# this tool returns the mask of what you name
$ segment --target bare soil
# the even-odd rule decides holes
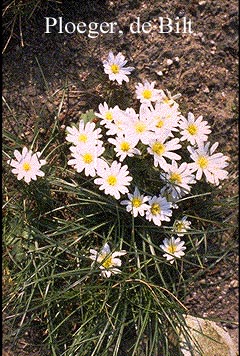
[[[45,28],[44,13],[40,13],[23,26],[23,38],[24,44],[22,48],[17,30],[3,56],[3,95],[8,105],[16,115],[18,124],[12,120],[8,107],[3,103],[4,125],[22,139],[31,142],[33,135],[33,124],[37,119],[40,130],[40,138],[48,134],[54,115],[62,99],[64,85],[68,85],[67,95],[63,101],[59,120],[64,125],[78,121],[80,114],[91,108],[96,110],[101,98],[101,88],[94,86],[94,76],[102,67],[102,61],[110,51],[123,53],[135,68],[135,75],[142,79],[155,80],[158,86],[175,94],[179,92],[183,95],[179,101],[183,113],[191,111],[196,115],[202,115],[211,124],[213,133],[212,139],[220,143],[221,151],[231,157],[230,171],[237,172],[238,157],[237,153],[238,139],[237,111],[238,107],[238,7],[236,1],[221,0],[165,1],[140,1],[136,0],[126,1],[71,1],[64,6],[59,6],[61,13],[66,22],[71,21],[76,23],[80,21],[89,22],[117,21],[119,28],[124,34],[120,37],[116,34],[103,34],[94,39],[82,34],[44,34]],[[222,260],[213,271],[208,272],[191,288],[185,304],[193,315],[238,321],[238,261],[237,252]],[[159,16],[172,18],[185,16],[192,19],[193,34],[181,33],[159,34],[157,28],[148,34],[132,34],[129,30],[130,24],[139,16],[142,22],[150,21],[157,26]],[[34,347],[35,338],[29,334],[13,350],[7,336],[8,330],[6,325],[4,355],[47,355],[46,351]],[[237,343],[238,329],[235,325],[225,322],[223,324]],[[237,193],[238,187],[234,185],[230,187],[229,196]],[[59,12],[50,12],[47,16],[59,16]],[[233,236],[227,236],[227,239],[236,239],[235,232]],[[171,59],[173,63],[168,65],[167,59]]]

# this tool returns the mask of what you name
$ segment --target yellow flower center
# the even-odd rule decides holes
[[[88,164],[92,163],[93,159],[93,158],[92,154],[88,153],[87,153],[83,155],[83,159],[84,163]]]
[[[142,203],[141,199],[137,197],[134,197],[132,200],[132,206],[136,208],[140,207]]]
[[[130,147],[129,143],[124,141],[125,142],[122,142],[120,146],[121,150],[125,152],[129,151]]]
[[[155,142],[152,147],[152,151],[158,155],[162,155],[165,151],[165,147],[162,143],[158,142]]]
[[[171,173],[170,176],[169,180],[171,183],[175,183],[180,184],[182,182],[182,178],[180,174],[176,173]]]
[[[190,124],[187,129],[190,134],[192,135],[196,135],[198,130],[196,125],[192,124]]]
[[[145,131],[146,129],[146,125],[144,123],[140,122],[136,124],[135,128],[137,133],[141,133]]]
[[[114,74],[118,74],[120,70],[119,66],[116,64],[112,64],[111,67],[111,69]]]
[[[172,100],[167,97],[165,97],[163,101],[164,104],[170,104],[171,101]]]
[[[108,120],[112,120],[113,118],[113,114],[109,111],[105,113],[105,118]]]
[[[115,186],[117,184],[117,180],[116,176],[110,175],[107,179],[108,184],[112,186]]]
[[[27,162],[25,162],[22,167],[25,172],[26,170],[26,172],[30,170],[31,168],[30,164]]]
[[[158,120],[156,126],[158,128],[159,128],[163,127],[164,123],[164,121],[162,119],[158,118],[156,119]]]
[[[147,89],[143,90],[142,94],[144,99],[150,99],[152,96],[152,91],[150,89]]]
[[[107,269],[110,267],[112,267],[112,256],[110,256],[107,258],[106,259],[106,255],[104,255],[102,260],[104,260],[104,262],[102,264],[103,267]]]
[[[175,226],[175,230],[178,232],[181,232],[184,227],[185,229],[185,226],[183,222],[176,222]]]
[[[204,156],[199,156],[198,161],[198,165],[201,166],[199,167],[203,169],[207,167],[208,165],[208,159]]]
[[[168,251],[169,253],[174,254],[177,250],[177,249],[176,245],[171,244],[170,246],[169,244]]]
[[[159,214],[161,211],[161,209],[158,203],[153,203],[151,207],[151,209],[150,209],[152,214],[155,215]]]
[[[88,139],[86,134],[80,134],[78,138],[78,141],[81,142],[86,142],[87,140]]]

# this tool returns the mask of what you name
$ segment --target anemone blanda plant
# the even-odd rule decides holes
[[[178,298],[184,272],[188,265],[203,265],[198,250],[202,241],[206,242],[204,233],[195,226],[197,220],[192,211],[195,207],[190,203],[200,196],[198,187],[217,187],[228,178],[228,157],[217,151],[218,143],[211,143],[211,127],[199,113],[183,114],[177,101],[178,97],[159,87],[158,83],[147,80],[136,83],[132,96],[138,102],[136,106],[126,107],[103,96],[94,114],[87,119],[82,115],[80,121],[66,127],[66,150],[62,151],[62,146],[51,151],[51,144],[45,160],[40,158],[42,154],[30,151],[25,147],[22,152],[14,151],[15,158],[7,160],[18,180],[23,179],[28,187],[32,188],[32,180],[37,180],[31,199],[37,193],[41,194],[41,202],[52,202],[44,212],[32,211],[36,204],[29,204],[30,215],[27,210],[26,198],[24,198],[24,214],[19,214],[18,228],[23,230],[8,234],[14,236],[14,247],[26,241],[29,251],[25,255],[26,245],[19,256],[26,256],[25,260],[15,264],[19,269],[14,277],[15,282],[21,279],[22,289],[15,288],[12,296],[17,310],[16,315],[21,315],[23,326],[27,314],[32,318],[39,305],[42,313],[34,315],[42,320],[47,319],[47,338],[53,355],[106,355],[106,349],[109,355],[138,354],[141,348],[150,354],[169,354],[169,327],[174,328],[175,322],[182,324],[181,314],[185,309]],[[125,67],[126,61],[123,55],[110,53],[103,63],[103,69],[111,81],[117,81],[116,91],[124,83],[128,83],[133,67]],[[62,155],[49,169],[47,163],[56,152]],[[44,192],[38,186],[45,180],[51,187],[50,191]],[[22,310],[14,295],[19,297],[28,310]],[[45,174],[40,168],[46,164]],[[62,159],[63,152],[66,156],[64,165]]]
[[[119,205],[126,206],[126,211],[135,218],[140,215],[152,224],[165,227],[167,223],[173,227],[171,231],[179,236],[183,236],[190,228],[191,222],[187,221],[187,217],[177,216],[174,223],[175,212],[181,205],[181,198],[191,195],[193,190],[200,180],[204,180],[208,183],[218,186],[229,175],[226,170],[228,158],[221,153],[215,153],[218,146],[218,141],[211,146],[208,137],[211,132],[210,126],[202,116],[195,118],[193,113],[189,112],[186,119],[180,110],[179,105],[175,100],[179,95],[171,96],[171,93],[160,88],[156,88],[156,82],[146,81],[136,84],[134,95],[139,101],[139,108],[129,107],[123,109],[117,105],[110,107],[106,99],[99,104],[98,111],[94,113],[98,119],[98,123],[81,120],[77,126],[67,126],[66,131],[66,141],[71,144],[70,149],[72,157],[67,163],[80,174],[92,177],[96,188],[115,199]],[[39,152],[33,154],[24,147],[21,155],[16,149],[14,153],[16,160],[7,160],[13,168],[12,172],[29,184],[31,180],[36,180],[38,176],[44,177],[44,172],[39,169],[47,162],[41,159]],[[103,61],[103,67],[110,81],[116,80],[120,86],[123,81],[129,82],[128,76],[135,68],[125,66],[127,62],[121,52],[115,56],[111,51],[107,59]],[[148,161],[147,173],[139,184],[138,172],[135,168],[142,165],[144,161]],[[155,178],[155,184],[149,184],[152,174]]]
[[[14,150],[14,153],[15,159],[11,159],[7,161],[13,168],[12,173],[16,174],[18,180],[24,179],[24,181],[28,184],[29,184],[31,180],[37,180],[38,176],[42,177],[46,174],[39,168],[46,164],[46,160],[42,159],[40,159],[41,153],[39,152],[34,153],[30,150],[27,149],[27,147],[23,147],[22,152],[21,154],[18,150]]]
[[[186,119],[181,112],[178,104],[174,99],[179,96],[173,96],[167,91],[156,87],[156,82],[145,81],[136,85],[134,95],[139,101],[139,109],[132,107],[123,109],[118,106],[110,107],[106,100],[100,104],[98,110],[95,114],[98,118],[98,126],[91,122],[91,146],[89,146],[88,155],[84,162],[85,172],[88,172],[87,165],[92,166],[93,162],[89,157],[95,157],[96,147],[100,147],[94,169],[95,184],[108,195],[112,196],[127,206],[127,210],[136,218],[138,205],[134,194],[141,192],[148,196],[148,200],[144,199],[144,210],[139,209],[141,216],[144,211],[146,219],[160,226],[163,220],[171,221],[172,209],[178,207],[178,201],[183,197],[191,194],[192,189],[200,179],[217,186],[223,180],[227,178],[228,174],[226,170],[228,158],[221,153],[214,153],[219,143],[214,143],[211,149],[208,139],[211,129],[209,124],[200,116],[196,119],[190,111]],[[134,172],[131,172],[132,162],[137,162],[140,166],[143,158],[149,162],[149,174],[158,172],[158,180],[154,188],[147,192],[143,177],[142,187],[137,185],[135,181]],[[70,160],[69,164],[75,163],[75,167],[82,165],[84,148],[80,149],[78,155],[75,146],[80,146],[75,137],[85,137],[90,124],[86,122],[86,128],[82,119],[79,124],[79,129],[67,127],[67,140],[75,145],[70,147],[75,160]],[[120,52],[116,57],[110,51],[108,59],[103,62],[105,72],[109,75],[109,79],[113,80],[112,73],[106,71],[106,66],[113,68],[118,64],[120,69],[126,62]],[[125,198],[128,194],[129,203]],[[109,147],[104,150],[104,146]],[[163,205],[159,204],[160,200]]]

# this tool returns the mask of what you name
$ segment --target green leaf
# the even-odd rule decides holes
[[[96,117],[95,113],[93,109],[90,110],[86,111],[86,113],[81,114],[81,119],[84,120],[85,125],[88,122],[94,121],[92,120]]]

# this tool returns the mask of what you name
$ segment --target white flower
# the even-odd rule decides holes
[[[146,144],[153,138],[154,134],[153,129],[154,131],[154,123],[150,116],[149,118],[146,104],[142,104],[140,107],[139,118],[137,114],[134,115],[133,109],[130,109],[133,111],[128,110],[128,120],[125,121],[122,126],[124,132],[126,136],[131,137],[138,142],[139,140],[144,144]]]
[[[178,131],[178,128],[177,128],[179,121],[182,116],[178,109],[177,105],[168,106],[170,105],[166,104],[159,102],[156,102],[155,108],[151,107],[149,109],[149,116],[151,116],[152,120],[154,120],[155,127],[154,128],[155,133],[158,134],[162,132],[164,132],[169,136],[173,136],[171,132],[172,131]]]
[[[135,86],[136,90],[137,99],[139,99],[141,103],[144,103],[149,104],[158,100],[161,98],[160,94],[160,90],[154,89],[155,83],[155,82],[144,81],[144,84],[140,83],[139,83]]]
[[[95,115],[103,120],[100,121],[100,124],[108,126],[114,119],[115,117],[116,119],[120,109],[118,106],[113,107],[115,108],[108,107],[108,105],[105,101],[103,104],[99,104],[98,110],[99,108],[99,113],[96,112]]]
[[[174,95],[171,95],[171,92],[167,90],[166,89],[166,93],[162,90],[160,90],[160,101],[164,104],[168,105],[170,107],[174,106],[178,107],[179,105],[175,100],[181,97],[181,93],[178,93]]]
[[[149,199],[149,207],[147,211],[146,212],[146,219],[150,221],[153,220],[154,224],[159,226],[161,225],[161,221],[170,221],[170,216],[172,216],[172,212],[171,207],[172,209],[172,203],[167,201],[165,197],[158,196],[153,196],[153,197]]]
[[[82,172],[84,170],[85,175],[93,177],[96,176],[96,171],[101,164],[102,164],[102,159],[98,157],[100,157],[104,151],[105,150],[103,146],[99,144],[99,145],[90,144],[82,146],[81,147],[77,146],[71,146],[70,149],[72,153],[73,159],[68,160],[68,165],[73,165],[75,170],[76,169],[78,173]],[[97,143],[101,142],[98,139]]]
[[[178,150],[181,146],[179,143],[179,139],[177,138],[172,139],[168,141],[166,141],[167,137],[165,134],[161,136],[157,136],[149,141],[149,146],[147,150],[150,154],[154,156],[154,166],[156,167],[159,165],[162,169],[166,171],[168,169],[168,165],[166,160],[165,157],[171,160],[180,160],[181,156],[172,151]]]
[[[160,245],[160,249],[161,247],[165,253],[166,252],[167,253],[163,254],[163,257],[166,257],[167,261],[168,261],[172,264],[173,264],[175,257],[180,258],[186,254],[183,251],[187,248],[184,246],[185,242],[183,241],[181,241],[179,237],[175,239],[176,238],[172,237],[169,239],[165,238],[163,241],[163,245]]]
[[[102,137],[101,133],[101,129],[99,128],[96,129],[96,127],[95,123],[91,122],[87,122],[85,126],[84,120],[80,120],[78,129],[75,127],[69,127],[69,125],[66,129],[68,132],[66,139],[67,141],[72,143],[77,146],[80,145],[91,144],[93,140],[94,142]]]
[[[210,127],[207,122],[208,121],[202,121],[203,117],[199,116],[196,120],[191,112],[190,112],[187,119],[183,117],[182,117],[180,122],[179,123],[180,133],[182,136],[180,140],[182,141],[186,140],[190,142],[191,145],[197,144],[200,145],[203,141],[207,141],[208,137],[208,134],[211,133]]]
[[[135,119],[137,120],[139,115],[137,114],[133,108],[127,108],[126,110],[122,110],[118,108],[115,112],[114,118],[112,122],[105,126],[108,128],[107,135],[116,135],[114,134],[121,135],[126,134],[125,126],[128,127],[129,123],[133,121]]]
[[[129,82],[129,78],[126,76],[131,73],[134,68],[135,67],[125,67],[124,69],[124,66],[127,62],[124,56],[120,53],[119,53],[115,56],[114,57],[113,52],[110,52],[107,59],[103,61],[104,68],[104,72],[108,75],[110,80],[114,81],[115,80],[121,85],[123,80],[124,81]]]
[[[124,251],[126,250],[116,251],[112,253],[111,252],[109,245],[106,243],[103,247],[100,253],[94,249],[90,249],[91,256],[90,254],[89,258],[95,262],[92,263],[92,267],[96,262],[99,264],[99,268],[101,269],[101,275],[104,277],[109,278],[112,274],[116,274],[121,273],[121,269],[115,268],[121,266],[121,261],[118,257],[125,255],[128,252]]]
[[[224,168],[228,166],[228,162],[226,162],[229,158],[221,153],[214,153],[218,146],[218,142],[214,143],[210,149],[210,142],[207,142],[206,145],[202,144],[197,148],[195,149],[189,145],[187,148],[190,153],[190,157],[194,162],[189,164],[190,169],[194,172],[196,171],[196,179],[199,180],[202,178],[202,174],[204,174],[207,182],[209,182],[215,185],[219,185],[219,181],[227,178],[228,172]]]
[[[100,178],[96,178],[94,181],[95,184],[100,185],[99,189],[104,190],[105,194],[108,194],[115,197],[116,199],[120,199],[120,193],[124,194],[129,192],[127,187],[130,183],[132,181],[132,177],[128,175],[129,173],[127,165],[121,166],[121,164],[114,160],[110,168],[107,163],[103,161],[100,167],[98,168],[97,173]]]
[[[132,214],[135,218],[139,214],[142,216],[144,216],[146,210],[148,210],[149,206],[148,204],[144,204],[150,199],[150,197],[142,195],[140,195],[140,193],[137,187],[136,186],[133,194],[128,193],[128,199],[130,200],[125,200],[121,201],[120,205],[126,205],[126,210]]]
[[[131,157],[135,155],[135,154],[139,155],[142,153],[137,149],[134,147],[137,145],[138,141],[136,138],[132,137],[125,137],[125,135],[120,135],[115,138],[116,139],[110,138],[107,141],[115,146],[114,151],[118,153],[116,153],[117,158],[118,156],[121,163],[127,156]]]
[[[12,169],[12,173],[16,174],[18,180],[24,179],[25,182],[29,184],[30,180],[36,180],[38,175],[42,177],[46,174],[44,172],[40,170],[41,166],[45,164],[46,164],[46,160],[39,160],[41,153],[39,152],[34,153],[30,150],[29,150],[25,147],[23,147],[22,152],[21,154],[18,150],[14,150],[14,155],[16,159],[17,160],[11,159],[6,162],[11,165],[15,169]]]
[[[178,167],[178,166],[177,162],[173,160],[172,165],[168,165],[166,169],[166,173],[162,173],[160,174],[160,178],[166,182],[166,184],[161,190],[161,194],[165,192],[166,191],[170,194],[172,195],[173,200],[174,200],[178,199],[187,194],[190,192],[191,188],[190,184],[193,184],[197,182],[194,180],[195,176],[193,175],[188,163],[184,162]]]
[[[187,220],[187,217],[185,216],[180,220],[175,220],[173,227],[173,231],[179,236],[184,236],[184,233],[187,232],[188,229],[191,229],[190,224],[191,226],[191,222]]]

